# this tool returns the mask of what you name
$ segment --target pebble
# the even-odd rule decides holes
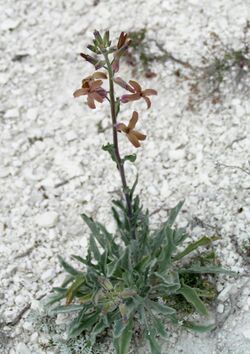
[[[50,269],[48,270],[43,273],[42,272],[41,279],[44,281],[49,281],[53,279],[56,275],[56,273],[55,269]]]
[[[38,116],[38,108],[31,108],[27,111],[26,115],[28,120],[36,120],[36,119]]]
[[[224,305],[223,304],[219,304],[217,307],[217,312],[221,314],[224,312]]]
[[[219,294],[217,298],[220,301],[225,302],[228,298],[230,294],[231,291],[235,289],[235,286],[232,284],[228,284]]]
[[[14,108],[7,110],[4,115],[4,118],[8,119],[9,118],[18,118],[19,116],[19,110],[17,108]]]
[[[39,226],[47,228],[53,227],[57,224],[58,220],[58,215],[56,212],[50,211],[51,212],[46,212],[37,216],[36,218],[36,222]]]
[[[185,155],[185,150],[181,149],[176,149],[178,150],[170,150],[168,154],[170,159],[174,161],[175,161],[179,160],[184,159]]]
[[[1,28],[3,31],[7,30],[11,30],[16,29],[20,22],[19,20],[8,19],[3,22],[2,21]]]
[[[16,354],[32,354],[32,353],[25,343],[21,342],[20,344],[19,342],[16,348]]]

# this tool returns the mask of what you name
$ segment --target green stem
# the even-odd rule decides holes
[[[136,239],[134,227],[133,229],[132,224],[133,226],[132,219],[132,210],[131,199],[128,190],[124,168],[124,165],[119,153],[118,136],[116,126],[117,121],[116,118],[117,118],[115,104],[114,84],[113,81],[113,70],[107,53],[103,53],[104,56],[106,61],[109,79],[109,94],[110,100],[109,98],[111,113],[112,120],[113,136],[113,142],[116,160],[117,165],[120,175],[122,183],[124,196],[126,201],[129,224],[131,232],[132,239]]]

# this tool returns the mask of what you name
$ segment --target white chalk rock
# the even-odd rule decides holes
[[[57,224],[58,220],[58,215],[56,212],[50,211],[52,212],[46,212],[42,214],[37,216],[36,219],[36,224],[42,227],[48,228],[53,227]]]
[[[4,115],[4,118],[18,118],[19,116],[19,110],[17,108],[14,108],[7,110]]]
[[[4,32],[4,30],[12,30],[16,28],[19,24],[20,22],[19,20],[7,19],[1,24],[1,28]]]
[[[21,342],[20,344],[19,342],[16,348],[16,353],[19,354],[31,354],[31,352],[28,347],[27,347],[25,343]]]
[[[242,330],[242,332],[243,336],[247,339],[250,339],[250,326],[246,327],[245,326]]]
[[[52,279],[56,276],[56,273],[54,269],[50,269],[48,270],[43,273],[42,272],[41,279],[44,281],[48,281]]]
[[[223,304],[219,304],[217,307],[217,312],[221,314],[224,312],[224,305]]]
[[[175,149],[177,150],[170,150],[169,153],[169,158],[174,161],[180,160],[184,158],[185,156],[185,150],[179,149]]]
[[[30,108],[27,112],[27,118],[31,120],[35,120],[37,118],[38,114],[38,109],[36,108]]]
[[[234,288],[233,284],[228,284],[220,293],[218,296],[218,300],[223,302],[227,300],[229,296],[230,293]]]

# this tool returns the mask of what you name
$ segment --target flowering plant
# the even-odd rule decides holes
[[[205,236],[197,241],[191,243],[180,251],[179,247],[188,236],[184,229],[173,227],[176,218],[184,202],[179,203],[170,212],[168,219],[159,230],[150,231],[148,211],[144,211],[140,203],[139,196],[135,196],[136,181],[130,189],[127,184],[124,166],[126,159],[134,163],[135,155],[120,156],[118,133],[124,133],[133,147],[139,148],[147,136],[134,129],[139,117],[138,111],[133,112],[128,124],[118,121],[121,104],[144,99],[148,109],[152,106],[149,96],[158,94],[154,89],[142,89],[139,83],[133,80],[127,82],[117,75],[121,60],[131,41],[123,31],[116,45],[112,46],[108,30],[103,36],[95,30],[93,43],[87,47],[95,54],[91,55],[81,54],[82,58],[93,65],[97,71],[82,80],[82,87],[74,92],[74,97],[86,96],[89,108],[96,109],[96,103],[109,102],[112,120],[112,130],[113,142],[104,146],[103,149],[109,152],[117,167],[121,179],[123,195],[122,199],[113,201],[112,213],[117,223],[117,231],[115,235],[110,234],[104,226],[86,215],[81,215],[91,231],[87,255],[84,259],[78,255],[71,256],[83,265],[83,270],[77,270],[59,256],[61,265],[69,275],[60,287],[54,288],[55,294],[49,300],[50,305],[65,298],[65,303],[53,308],[52,313],[77,313],[69,328],[68,337],[77,337],[83,333],[89,335],[89,345],[93,346],[100,336],[112,330],[113,342],[117,354],[127,354],[131,343],[138,333],[148,342],[152,354],[161,354],[161,348],[158,339],[167,335],[165,325],[167,321],[198,331],[210,330],[214,325],[194,323],[182,316],[184,305],[181,309],[178,305],[180,298],[200,315],[207,316],[207,308],[201,298],[208,299],[215,295],[214,288],[208,286],[208,274],[227,272],[219,267],[211,257],[201,257],[192,263],[188,262],[183,266],[181,260],[199,247],[210,245],[217,237],[209,238]],[[130,93],[116,98],[114,84],[118,85]],[[109,89],[105,89],[102,82],[108,78]]]

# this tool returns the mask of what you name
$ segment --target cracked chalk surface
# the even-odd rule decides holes
[[[115,166],[101,149],[102,145],[111,140],[109,128],[98,134],[98,123],[105,127],[109,126],[109,110],[107,105],[98,106],[95,111],[89,110],[82,99],[74,100],[72,94],[79,86],[83,77],[92,72],[92,68],[77,55],[90,41],[94,29],[105,30],[109,28],[113,36],[117,36],[121,30],[132,31],[147,27],[147,37],[158,41],[176,57],[198,66],[205,51],[203,43],[211,32],[217,32],[224,42],[235,48],[239,45],[243,26],[250,16],[250,4],[243,0],[167,0],[130,0],[123,2],[116,0],[21,1],[7,0],[0,4],[1,49],[4,54],[0,60],[0,81],[1,87],[0,120],[0,305],[1,321],[11,322],[27,304],[49,292],[64,276],[57,259],[58,254],[68,259],[72,253],[82,255],[86,252],[88,232],[79,215],[84,212],[104,223],[111,232],[115,226],[110,217],[110,204],[112,193],[120,188],[119,176],[115,177]],[[152,87],[158,91],[158,96],[153,98],[152,108],[147,111],[143,102],[123,105],[121,117],[126,123],[135,107],[140,113],[138,128],[147,134],[147,139],[139,151],[136,164],[127,166],[130,184],[138,171],[140,175],[138,187],[143,204],[152,212],[152,224],[157,225],[166,218],[168,209],[182,199],[186,200],[178,222],[184,225],[193,222],[192,235],[194,239],[205,234],[213,235],[212,226],[219,230],[222,239],[215,243],[215,252],[223,265],[241,274],[235,279],[225,276],[219,276],[217,287],[219,294],[214,310],[218,328],[214,333],[202,335],[177,331],[163,347],[170,354],[230,354],[249,354],[250,334],[250,310],[249,259],[244,255],[243,245],[250,242],[250,104],[249,97],[240,93],[240,89],[231,90],[225,85],[223,100],[214,105],[206,99],[195,112],[188,110],[187,105],[190,92],[186,81],[178,81],[174,73],[177,64],[169,62],[153,63],[153,71],[158,75],[150,80],[141,75],[135,78],[145,87]],[[1,341],[6,341],[5,352],[12,354],[46,353],[39,345],[39,336],[34,335],[34,328],[26,323],[26,313],[15,327],[0,327]],[[124,137],[120,137],[122,152],[135,152]],[[122,69],[123,78],[130,78],[131,68]],[[204,224],[193,221],[201,220]]]

